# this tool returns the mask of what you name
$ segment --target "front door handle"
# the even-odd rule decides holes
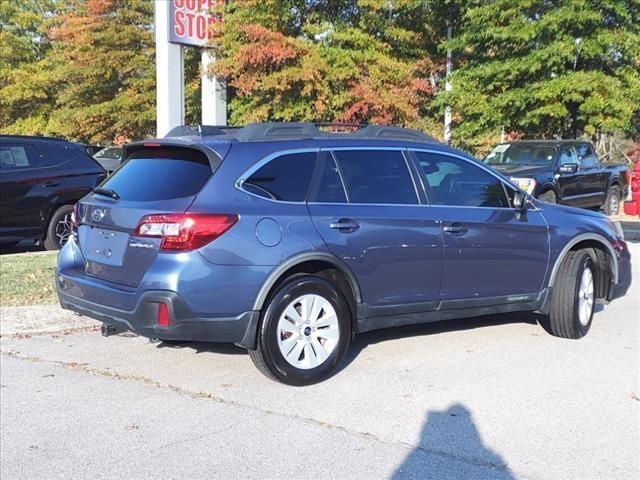
[[[51,188],[56,187],[60,185],[60,182],[58,181],[46,181],[48,182],[44,182],[42,185],[47,188]]]
[[[350,232],[358,229],[360,225],[356,221],[349,219],[342,218],[335,222],[330,223],[329,228],[336,229],[341,231]]]
[[[445,226],[443,227],[443,231],[450,234],[455,235],[463,235],[467,233],[468,232],[468,228],[462,224],[457,222],[455,223],[450,224],[452,225]]]

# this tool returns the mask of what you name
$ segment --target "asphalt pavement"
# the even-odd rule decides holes
[[[129,334],[103,338],[90,322],[59,332],[43,318],[37,322],[46,333],[8,334],[0,340],[0,478],[7,479],[187,478],[324,479],[634,479],[640,476],[640,243],[632,243],[634,284],[626,297],[599,309],[588,337],[575,342],[552,337],[535,323],[535,318],[526,314],[486,317],[368,333],[356,338],[341,371],[327,382],[299,389],[276,384],[260,375],[243,350],[229,346],[198,344],[156,344]]]

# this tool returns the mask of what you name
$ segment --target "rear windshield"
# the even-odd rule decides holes
[[[192,196],[198,193],[212,175],[212,170],[208,160],[204,154],[196,151],[184,149],[153,149],[134,153],[125,164],[103,183],[101,187],[110,189],[116,192],[122,200],[141,201],[157,201]]]

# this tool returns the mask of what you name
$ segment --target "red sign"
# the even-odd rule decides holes
[[[217,6],[224,4],[224,0],[171,0],[169,33],[169,42],[199,46],[204,46],[208,44],[211,39],[217,37],[219,33],[219,26],[221,19],[220,15],[211,14],[211,10]]]

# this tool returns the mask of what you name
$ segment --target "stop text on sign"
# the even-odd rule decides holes
[[[219,15],[212,14],[211,11],[216,6],[224,4],[224,0],[171,0],[169,33],[169,42],[199,46],[205,46],[211,39],[216,37],[219,33],[219,26],[221,19]]]

